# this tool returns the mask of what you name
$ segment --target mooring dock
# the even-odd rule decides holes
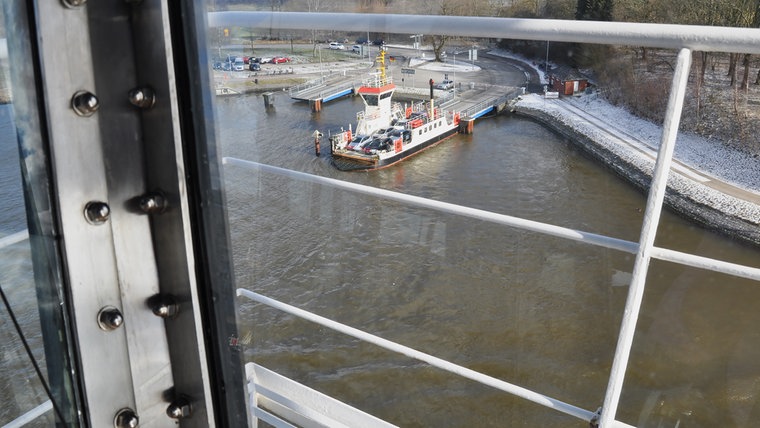
[[[463,124],[462,132],[472,132],[472,122],[477,119],[489,113],[501,113],[512,101],[525,92],[521,87],[494,85],[471,82],[458,84],[453,90],[442,90],[434,89],[434,96],[439,106],[460,111]],[[360,77],[344,75],[331,75],[317,78],[305,83],[289,88],[288,93],[292,99],[308,102],[314,112],[321,111],[323,104],[348,95],[354,95],[361,82]],[[406,86],[398,86],[396,90],[396,96],[401,99],[418,100],[427,99],[429,95],[429,88],[425,88]]]

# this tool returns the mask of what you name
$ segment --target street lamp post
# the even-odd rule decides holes
[[[320,64],[320,76],[323,76],[323,67],[321,51],[322,49],[322,44],[318,45],[319,58]]]
[[[423,36],[422,34],[416,34],[409,37],[415,39],[414,44],[414,48],[416,49],[418,58],[420,56],[421,42],[421,40]]]

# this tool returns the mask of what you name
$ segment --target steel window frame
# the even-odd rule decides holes
[[[248,425],[244,375],[240,354],[230,351],[228,334],[235,335],[234,299],[219,167],[215,167],[213,126],[201,127],[212,111],[204,48],[206,27],[205,3],[153,0],[110,2],[20,0],[12,2],[11,22],[25,31],[13,31],[9,41],[13,88],[14,100],[35,274],[42,319],[55,319],[58,330],[44,336],[50,376],[55,401],[65,401],[64,424],[76,426],[126,426],[141,425],[199,427]],[[157,194],[166,199],[167,207],[149,212],[141,207],[142,198]],[[171,316],[160,318],[156,299],[171,306]],[[25,238],[21,234],[1,244]]]

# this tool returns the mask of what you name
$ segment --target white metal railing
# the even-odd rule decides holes
[[[4,237],[0,238],[0,249],[1,249],[19,242],[21,242],[29,238],[28,230],[25,230],[8,235]]]
[[[691,59],[691,50],[749,53],[760,53],[760,30],[749,29],[645,24],[588,22],[433,16],[428,17],[396,15],[391,18],[385,15],[332,14],[329,20],[317,14],[292,13],[256,14],[222,12],[210,16],[210,25],[262,25],[266,28],[319,28],[326,22],[347,30],[405,33],[404,28],[414,28],[422,33],[467,36],[609,44],[621,44],[679,49],[678,63],[667,108],[662,137],[645,213],[645,218],[639,243],[619,242],[613,239],[529,221],[488,214],[483,217],[525,229],[623,250],[636,252],[636,259],[610,377],[599,423],[603,427],[609,427],[616,423],[615,418],[646,281],[649,263],[652,258],[658,258],[701,268],[741,274],[746,277],[758,280],[758,270],[653,247],[664,199],[665,190],[678,128]],[[479,218],[484,213],[476,213],[465,207],[459,207],[454,211]],[[437,202],[406,201],[421,205],[438,206]],[[439,206],[445,210],[451,206]]]
[[[224,164],[275,174],[295,179],[389,200],[442,212],[481,220],[497,224],[580,242],[591,245],[638,255],[637,260],[642,257],[654,258],[675,263],[760,281],[760,269],[657,247],[650,244],[646,252],[640,244],[606,236],[552,225],[492,212],[348,182],[240,159],[228,157],[223,159]],[[246,290],[238,290],[238,294],[369,342],[427,362],[435,366],[532,401],[591,422],[598,415],[588,410],[578,409],[534,392],[524,395],[524,388],[480,374],[476,375],[467,369],[426,354],[418,355],[416,351],[360,331]],[[635,329],[635,325],[630,324],[637,319],[640,296],[626,305],[637,305],[627,310],[635,310],[635,316],[624,315],[625,329]],[[622,384],[627,358],[625,354],[626,359],[617,358],[618,366],[611,379]],[[611,420],[599,425],[605,427],[624,427],[628,425],[615,419],[613,415]],[[642,283],[635,288],[636,293],[643,293],[643,280],[645,272],[637,272],[634,266],[634,274],[638,274]],[[624,338],[623,346],[630,340],[624,353],[629,354],[633,330]],[[656,229],[656,222],[651,222],[648,226],[653,233]],[[648,211],[645,216],[656,216]],[[631,291],[636,286],[632,282]],[[625,325],[626,318],[629,325]]]
[[[227,165],[262,171],[304,181],[398,202],[408,205],[421,207],[437,211],[485,221],[501,225],[539,233],[633,254],[637,254],[639,246],[637,243],[594,233],[562,227],[464,206],[344,181],[310,174],[237,158],[225,157],[222,162]],[[734,276],[760,281],[760,269],[658,247],[652,247],[652,257],[658,259],[688,266],[710,270]]]
[[[646,282],[646,277],[651,259],[657,258],[696,267],[734,274],[758,280],[758,269],[730,264],[654,247],[654,242],[661,213],[684,99],[692,50],[760,54],[760,29],[626,23],[444,16],[429,16],[354,14],[240,12],[217,12],[209,15],[210,26],[235,25],[257,28],[298,29],[307,28],[322,30],[340,28],[345,31],[368,31],[384,33],[407,33],[409,27],[420,33],[456,36],[643,46],[680,50],[667,107],[660,146],[651,183],[639,243],[634,243],[530,221],[403,195],[392,195],[378,189],[363,189],[363,193],[509,225],[538,232],[636,253],[636,258],[612,368],[599,422],[600,427],[611,427],[618,423],[615,419]],[[300,173],[259,165],[262,169],[325,184],[335,184],[328,179],[311,177]],[[252,163],[230,159],[226,162],[252,167]]]
[[[32,409],[6,424],[1,428],[19,428],[24,426],[32,422],[39,417],[53,409],[52,401],[48,400]]]
[[[245,289],[238,289],[237,294],[287,313],[318,324],[331,329],[386,349],[427,363],[438,368],[512,394],[536,403],[589,422],[595,421],[598,416],[595,412],[583,409],[547,396],[464,367],[377,336],[278,301]]]
[[[305,29],[331,31],[337,28],[344,31],[408,34],[410,28],[418,33],[491,39],[498,38],[521,40],[556,41],[612,45],[624,45],[676,49],[685,48],[696,51],[760,54],[760,29],[746,28],[613,22],[454,16],[347,13],[285,12],[244,12],[228,11],[208,13],[209,27],[237,26],[254,29],[301,30]]]
[[[606,427],[614,420],[622,389],[646,283],[646,278],[650,262],[653,257],[652,251],[663,206],[668,177],[677,136],[691,61],[691,51],[683,48],[679,54],[664,122],[662,138],[644,215],[642,230],[620,331],[600,421],[601,426]]]
[[[637,255],[610,378],[598,422],[601,427],[627,426],[615,418],[643,293],[650,259],[657,259],[760,281],[759,269],[653,246],[661,211],[684,96],[692,50],[760,54],[760,29],[647,24],[516,19],[443,16],[245,12],[215,12],[208,15],[210,26],[235,25],[255,29],[297,29],[334,30],[391,33],[406,33],[410,27],[419,33],[458,36],[643,46],[676,49],[680,50],[664,124],[664,129],[647,204],[642,232],[638,243],[418,197],[232,158],[224,158],[225,164],[254,169],[412,205],[454,214],[615,250]],[[397,351],[458,374],[588,421],[596,420],[596,413],[569,405],[509,383],[495,379],[369,334],[365,339],[380,346],[400,347]],[[364,336],[368,334],[256,294],[256,300],[321,323],[331,324],[339,331]],[[28,233],[24,231],[0,239],[0,248],[28,239]],[[44,404],[32,412],[47,411]],[[249,295],[247,291],[241,290],[240,295]]]

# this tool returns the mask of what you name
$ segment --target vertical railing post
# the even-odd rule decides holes
[[[665,196],[667,181],[677,136],[691,62],[691,51],[683,48],[679,53],[666,113],[661,141],[645,212],[639,244],[640,243],[636,258],[613,363],[599,423],[600,427],[608,427],[615,418],[627,367],[646,282],[646,278]]]

